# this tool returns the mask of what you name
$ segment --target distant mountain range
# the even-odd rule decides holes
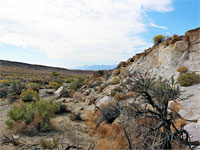
[[[108,70],[113,69],[117,67],[117,64],[113,65],[88,65],[76,67],[75,69],[86,70]]]
[[[5,60],[0,60],[0,73],[11,73],[9,72],[18,73],[37,73],[35,72],[44,73],[50,73],[54,71],[59,72],[57,73],[72,74],[88,75],[92,73],[94,71],[75,69],[68,69],[59,67],[43,66],[45,65],[30,64],[21,62],[17,62]]]

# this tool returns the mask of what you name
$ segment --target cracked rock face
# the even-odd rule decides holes
[[[185,36],[181,37],[174,44],[170,44],[169,45],[170,41],[162,43],[157,46],[147,50],[144,52],[136,55],[137,59],[129,66],[128,66],[126,70],[132,74],[133,73],[138,70],[145,71],[145,70],[149,70],[153,75],[157,76],[161,76],[168,79],[174,74],[177,78],[179,73],[176,71],[179,66],[187,66],[190,72],[191,71],[199,71],[200,74],[200,54],[199,56],[200,50],[200,28],[186,32]]]

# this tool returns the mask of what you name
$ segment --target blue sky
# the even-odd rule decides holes
[[[62,0],[21,0],[17,1],[13,0],[1,0],[0,17],[0,59],[30,63],[70,68],[74,68],[85,65],[111,65],[116,64],[133,56],[135,53],[140,52],[146,48],[152,46],[152,37],[158,34],[169,35],[171,36],[175,33],[179,35],[183,35],[188,30],[200,27],[200,0],[124,0],[70,0],[66,1]]]

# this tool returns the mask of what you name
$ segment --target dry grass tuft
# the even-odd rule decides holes
[[[178,102],[173,101],[170,105],[170,109],[176,112],[178,112],[183,109],[181,104]]]

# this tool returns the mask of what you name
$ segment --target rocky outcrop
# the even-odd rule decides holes
[[[137,54],[130,59],[125,62],[120,62],[116,70],[112,71],[114,75],[123,68],[126,70],[122,73],[120,73],[121,79],[127,80],[127,74],[133,74],[138,71],[143,72],[148,71],[152,75],[156,77],[161,76],[166,79],[168,79],[174,76],[176,80],[180,73],[176,70],[181,66],[186,66],[189,72],[195,72],[200,75],[200,28],[195,28],[197,29],[191,30],[186,32],[184,36],[175,35],[159,44],[147,49],[143,52]],[[179,116],[182,118],[181,120],[188,123],[184,123],[184,128],[188,131],[191,136],[191,141],[194,143],[200,144],[200,101],[200,84],[196,84],[189,87],[180,87],[181,93],[180,97],[177,100],[181,107],[178,111]]]
[[[54,93],[56,99],[64,97],[69,97],[70,96],[68,91],[66,87],[62,86],[61,87],[57,89]]]
[[[190,72],[191,71],[195,71],[200,73],[200,28],[199,28],[185,32],[185,36],[179,36],[175,35],[171,38],[165,41],[158,45],[153,46],[153,47],[148,49],[141,53],[136,54],[133,58],[130,59],[126,62],[121,62],[118,66],[118,68],[126,66],[126,73],[130,73],[132,74],[136,71],[140,70],[143,71],[147,70],[151,72],[153,75],[160,76],[167,78],[171,77],[173,75],[178,76],[178,72],[176,71],[179,66],[187,66]]]
[[[200,143],[200,133],[199,135],[200,131],[200,125],[196,123],[192,123],[188,124],[183,128],[188,131],[191,136],[190,137],[192,143],[196,145],[199,145]]]

